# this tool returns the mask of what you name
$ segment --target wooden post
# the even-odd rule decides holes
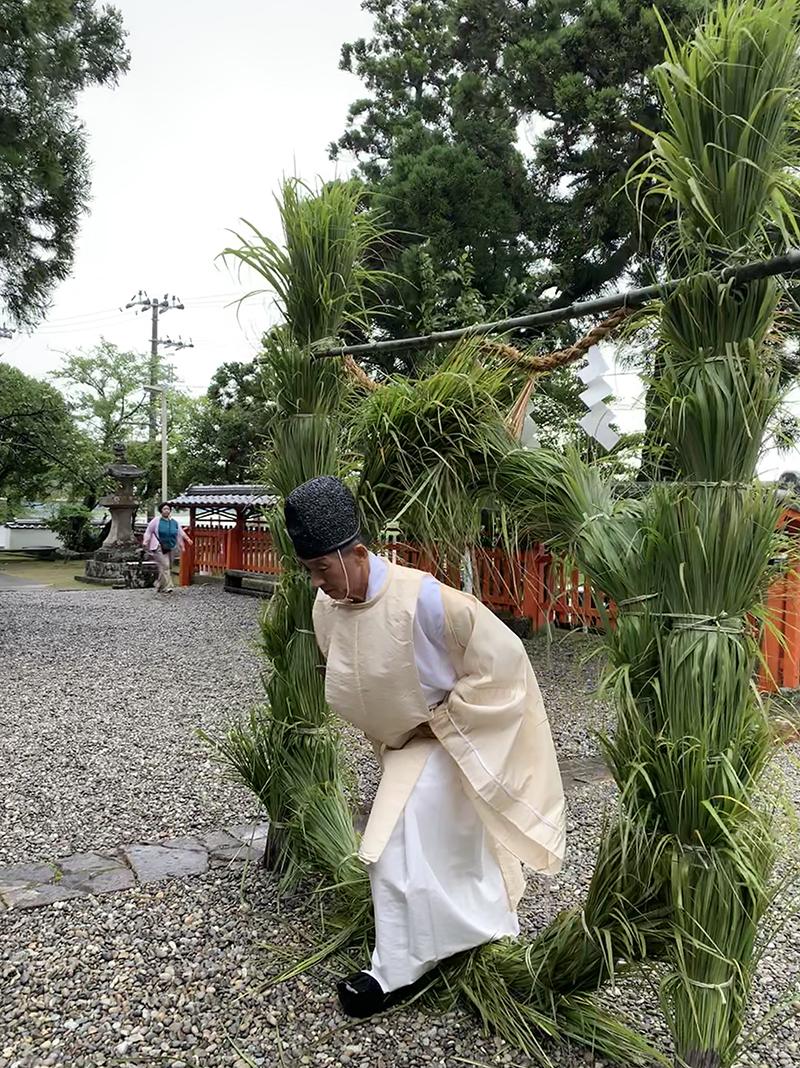
[[[226,530],[226,538],[225,567],[229,570],[242,570],[243,556],[243,535],[246,523],[242,508],[237,506],[236,511],[236,522],[234,527]]]
[[[780,681],[780,685],[788,689],[794,690],[800,688],[800,575],[797,570],[793,569],[785,576],[784,627],[784,636],[786,644],[784,651],[783,668],[783,677]]]
[[[547,556],[540,547],[525,549],[521,554],[522,602],[521,615],[529,619],[534,632],[543,628],[547,622],[547,613],[545,583]]]
[[[195,559],[195,549],[194,542],[196,522],[196,510],[195,506],[190,506],[190,519],[188,535],[192,542],[192,546],[184,545],[181,551],[180,561],[179,582],[180,586],[187,586],[191,585]]]
[[[762,640],[762,653],[764,661],[759,678],[759,689],[768,692],[774,692],[780,687],[780,639],[776,633],[782,626],[783,593],[784,579],[781,578],[771,585],[767,594],[765,614],[766,618]]]

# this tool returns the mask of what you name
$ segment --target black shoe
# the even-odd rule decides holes
[[[359,971],[338,983],[337,988],[340,1003],[342,1009],[346,1015],[356,1018],[366,1018],[382,1011],[388,1007],[393,1001],[392,995],[384,993],[379,983],[370,975],[363,971]]]

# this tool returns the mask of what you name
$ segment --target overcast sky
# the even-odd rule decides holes
[[[163,336],[191,338],[195,346],[174,356],[180,377],[196,393],[202,392],[215,368],[224,360],[250,358],[271,310],[256,303],[238,314],[226,304],[245,289],[215,258],[242,216],[269,233],[278,233],[272,197],[284,175],[296,174],[308,180],[337,173],[327,156],[327,145],[343,131],[348,105],[360,94],[360,81],[337,68],[341,43],[369,33],[371,23],[357,0],[118,0],[132,53],[131,69],[116,89],[91,89],[80,98],[80,115],[87,128],[92,165],[92,211],[83,221],[72,277],[56,291],[51,312],[31,337],[18,334],[0,350],[7,360],[37,377],[58,367],[61,351],[92,345],[102,336],[124,348],[149,350],[150,317],[116,310],[139,289],[179,295],[187,307],[163,317]]]
[[[80,115],[87,129],[92,163],[92,212],[83,220],[72,277],[57,289],[48,317],[30,336],[18,333],[11,342],[1,342],[0,355],[32,375],[43,376],[58,367],[62,352],[90,346],[103,337],[124,348],[149,351],[150,317],[118,309],[141,287],[156,295],[176,294],[187,307],[163,316],[162,337],[192,339],[194,347],[172,355],[180,379],[195,396],[204,391],[215,368],[224,360],[249,360],[273,314],[268,299],[250,302],[238,313],[229,303],[252,286],[252,278],[240,282],[215,258],[228,241],[227,231],[245,217],[271,235],[278,236],[277,217],[272,198],[283,176],[295,174],[308,181],[335,176],[338,168],[327,159],[327,145],[343,131],[348,105],[363,92],[359,80],[337,69],[341,43],[370,33],[371,21],[356,0],[118,0],[129,35],[132,67],[116,89],[91,89],[80,98]],[[628,373],[609,377],[618,399],[614,406],[620,426],[631,431],[642,424],[641,382]],[[800,463],[800,456],[772,457],[762,467],[765,476]],[[341,162],[338,173],[347,174],[350,161]]]

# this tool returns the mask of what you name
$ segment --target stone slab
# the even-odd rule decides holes
[[[34,885],[53,882],[56,878],[57,870],[55,865],[47,863],[19,863],[5,866],[0,869],[0,893],[21,889]]]
[[[63,885],[59,882],[35,885],[14,889],[2,889],[2,896],[9,909],[26,909],[50,905],[59,902],[85,896],[85,892],[79,889]]]
[[[571,789],[578,785],[613,781],[613,776],[609,768],[601,758],[589,757],[587,758],[575,758],[562,760],[559,765],[565,790]]]
[[[136,844],[124,846],[122,851],[140,883],[148,883],[171,877],[183,877],[206,873],[208,869],[208,854],[202,843],[196,839],[172,839],[158,845]]]
[[[262,863],[264,856],[264,846],[256,847],[237,843],[232,847],[225,847],[209,852],[209,865],[212,870],[223,866],[242,865],[246,863],[255,864]]]
[[[133,872],[121,858],[91,852],[71,856],[60,862],[61,874],[59,885],[74,889],[84,894],[98,894],[128,889],[137,883]]]
[[[250,824],[246,825],[241,825],[225,828],[226,832],[242,843],[256,847],[260,845],[263,851],[268,835],[268,824]]]
[[[218,830],[205,833],[199,836],[201,841],[205,846],[209,852],[232,848],[238,848],[241,844],[240,840],[225,831]]]
[[[224,866],[248,863],[260,863],[263,858],[264,850],[264,843],[259,840],[253,845],[246,844],[225,831],[213,831],[202,835],[201,839],[209,853],[209,865],[212,870]]]

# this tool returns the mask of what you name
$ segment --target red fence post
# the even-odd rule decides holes
[[[537,632],[547,624],[546,585],[545,578],[547,565],[549,558],[540,545],[523,551],[519,556],[522,585],[521,615],[531,620],[532,629]]]
[[[783,622],[782,615],[783,600],[782,596],[783,578],[770,585],[767,595],[765,613],[765,621],[762,640],[763,663],[759,677],[759,689],[768,692],[775,692],[781,686],[781,657],[780,636]]]
[[[179,569],[179,582],[180,586],[187,586],[191,585],[195,562],[195,547],[194,542],[196,523],[196,508],[190,505],[190,518],[188,535],[192,542],[191,546],[185,543],[181,550]]]
[[[785,645],[783,662],[784,670],[781,685],[785,688],[794,690],[800,687],[800,574],[794,569],[785,576],[784,623],[784,631]]]
[[[241,510],[237,508],[235,527],[226,529],[226,538],[225,565],[226,570],[241,570],[243,561],[243,537],[245,526],[245,520]]]

